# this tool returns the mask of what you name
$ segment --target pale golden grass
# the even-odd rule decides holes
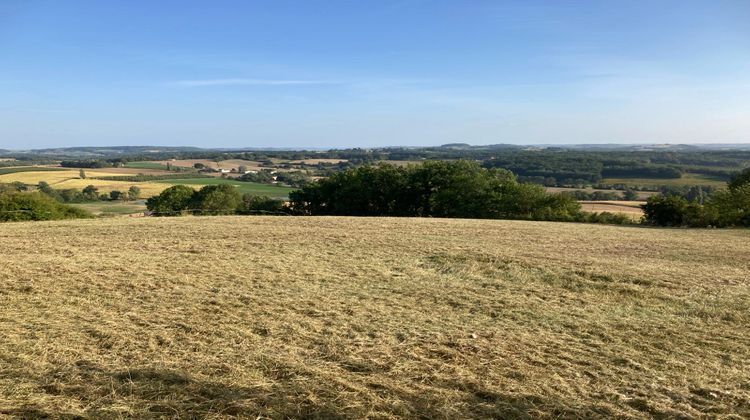
[[[48,171],[37,171],[19,172],[0,175],[0,183],[17,182],[21,182],[27,184],[37,184],[43,180],[53,186],[59,183],[74,179],[79,179],[79,169],[70,169],[72,170]],[[84,170],[87,177],[118,176],[131,174],[123,173],[101,172],[93,170]]]
[[[625,214],[631,217],[635,220],[639,220],[643,215],[643,211],[640,206],[645,203],[634,201],[578,201],[581,205],[581,210],[585,212],[605,212]]]
[[[465,418],[470,417],[712,417],[741,418],[750,416],[750,232],[742,230],[674,230],[540,222],[369,218],[181,217],[0,224],[0,336],[0,413],[21,417],[261,417]]]

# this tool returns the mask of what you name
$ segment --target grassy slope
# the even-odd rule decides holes
[[[733,414],[750,417],[750,235],[740,230],[674,230],[506,221],[352,218],[185,217],[172,219],[115,219],[2,224],[0,279],[0,415],[166,416],[191,417],[238,415],[244,416],[459,417],[686,416]]]
[[[174,185],[180,184],[193,186],[199,188],[206,185],[210,185],[227,184],[235,186],[240,194],[248,193],[256,195],[265,195],[274,198],[288,198],[288,193],[295,189],[288,187],[250,182],[237,181],[223,178],[196,178],[192,179],[182,179],[155,181],[153,182]]]

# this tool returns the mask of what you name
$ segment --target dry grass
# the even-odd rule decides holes
[[[4,224],[0,226],[0,279],[0,412],[9,416],[166,417],[395,417],[454,418],[477,417],[749,417],[750,413],[750,234],[740,230],[674,230],[531,222],[420,219],[344,218],[187,217],[172,219],[118,219]]]

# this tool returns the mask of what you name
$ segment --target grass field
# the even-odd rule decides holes
[[[745,230],[657,229],[534,222],[431,219],[248,217],[184,217],[11,223],[2,225],[0,277],[0,415],[23,417],[175,418],[264,417],[373,418],[646,417],[711,417],[746,418],[750,414],[750,234]]]
[[[104,216],[113,216],[135,214],[146,211],[146,207],[143,201],[124,202],[112,201],[104,201],[100,202],[96,202],[75,204],[70,205],[84,209],[95,215]]]
[[[162,170],[166,171],[167,169],[166,164],[160,162],[144,161],[137,161],[133,162],[128,162],[124,164],[126,168],[140,169],[157,170]]]
[[[668,179],[646,178],[606,178],[601,181],[602,184],[622,184],[630,186],[654,187],[665,186],[690,186],[695,185],[721,187],[726,186],[726,181],[718,177],[712,177],[707,175],[687,173],[680,178]]]
[[[173,185],[189,185],[198,188],[207,185],[213,185],[226,184],[235,186],[241,194],[249,193],[255,195],[263,195],[275,198],[288,198],[288,194],[295,188],[266,184],[238,181],[229,179],[217,178],[195,178],[193,179],[181,179],[173,180],[153,181],[156,183],[163,183]]]

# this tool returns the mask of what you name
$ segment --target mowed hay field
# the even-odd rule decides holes
[[[287,417],[454,418],[477,417],[707,417],[748,418],[750,409],[750,231],[659,229],[537,222],[428,219],[261,217],[183,217],[11,223],[0,225],[0,367],[0,415],[24,417]]]

